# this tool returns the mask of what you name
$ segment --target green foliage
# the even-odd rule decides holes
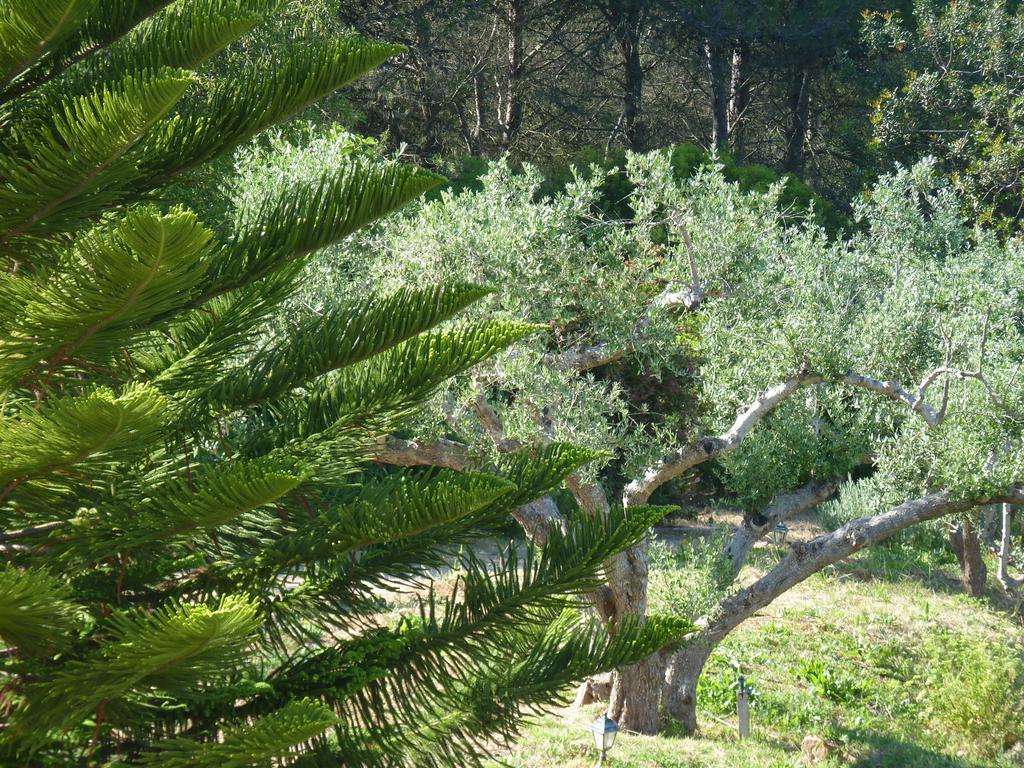
[[[292,19],[302,8],[275,0],[233,0],[16,3],[0,0],[0,337],[0,537],[5,563],[0,573],[0,686],[5,717],[0,736],[0,763],[55,768],[80,765],[221,766],[316,764],[383,766],[400,764],[473,765],[525,717],[582,676],[631,663],[677,640],[691,624],[670,618],[623,622],[612,634],[579,614],[579,595],[597,584],[609,559],[638,541],[663,510],[649,507],[575,522],[541,551],[513,551],[492,571],[457,545],[504,530],[510,511],[553,491],[595,454],[556,442],[495,461],[490,474],[411,470],[386,472],[370,464],[379,445],[449,381],[542,329],[513,315],[455,317],[490,294],[477,278],[396,288],[352,275],[345,302],[324,309],[302,304],[298,280],[310,257],[438,185],[436,175],[378,157],[370,143],[350,137],[293,184],[271,186],[230,211],[210,191],[182,191],[210,179],[207,165],[400,52],[398,47],[333,36],[313,22],[292,45],[258,31],[281,9]],[[396,629],[381,626],[382,593],[422,590],[423,610]],[[460,590],[443,600],[426,587],[431,571],[455,566],[463,576]],[[199,201],[199,215],[174,201]]]
[[[848,223],[829,202],[815,192],[810,185],[792,173],[781,174],[765,165],[738,162],[729,152],[713,155],[695,144],[684,143],[665,148],[670,154],[673,173],[678,182],[690,178],[703,169],[717,167],[724,177],[746,192],[767,193],[774,184],[785,183],[779,200],[780,209],[797,216],[813,211],[815,220],[835,232]],[[563,163],[541,165],[543,180],[535,193],[542,197],[563,194],[579,177],[600,179],[599,194],[592,205],[604,216],[613,219],[630,220],[634,214],[629,200],[635,189],[635,180],[626,173],[627,153],[620,149],[604,150],[594,147],[582,147]],[[464,191],[481,191],[489,165],[487,161],[477,157],[468,156],[459,159],[454,169],[453,179],[433,195],[446,191],[454,195]]]
[[[811,213],[814,220],[832,232],[837,232],[848,223],[845,219],[825,198],[815,192],[811,186],[793,173],[780,173],[765,165],[739,162],[728,152],[712,157],[693,144],[682,144],[671,148],[671,163],[674,175],[680,180],[694,176],[703,168],[716,165],[724,177],[746,192],[767,193],[776,185],[783,183],[782,191],[778,202],[783,212],[798,216]]]
[[[27,654],[40,655],[67,641],[68,636],[75,626],[75,609],[70,600],[70,591],[63,582],[47,573],[36,570],[20,570],[8,564],[0,575],[0,638],[6,646]]]
[[[256,719],[253,723],[227,731],[220,743],[201,743],[188,739],[174,739],[156,744],[156,752],[144,757],[140,764],[165,768],[217,768],[221,766],[242,767],[291,757],[297,748],[338,722],[329,708],[309,699],[301,699],[288,703],[273,713]]]
[[[953,734],[972,753],[982,757],[997,755],[1022,738],[1022,719],[1024,708],[1019,692],[1024,681],[1024,667],[1017,652],[1001,643],[981,642],[953,634],[936,634],[922,648],[925,663],[915,682],[929,729],[938,735]]]
[[[960,200],[931,162],[884,177],[854,208],[855,232],[839,238],[785,201],[787,186],[762,174],[754,192],[728,179],[728,165],[707,165],[697,152],[677,150],[628,156],[622,177],[629,218],[623,222],[601,202],[607,177],[599,166],[567,176],[549,193],[544,175],[535,168],[493,164],[473,189],[444,192],[406,217],[392,219],[312,266],[303,303],[325,308],[345,301],[353,278],[377,280],[396,288],[418,285],[424,279],[516,286],[479,303],[476,311],[548,325],[554,332],[522,344],[481,375],[453,381],[409,431],[422,437],[456,435],[484,454],[494,449],[471,409],[476,397],[488,396],[510,437],[529,443],[539,440],[538,412],[542,410],[554,436],[607,452],[605,486],[616,490],[693,435],[722,433],[757,394],[800,371],[815,372],[826,381],[800,392],[766,418],[712,472],[733,500],[751,513],[814,478],[842,477],[871,462],[893,504],[938,486],[980,496],[1019,476],[1021,453],[1008,449],[991,466],[984,445],[1018,445],[1022,390],[1014,382],[1015,361],[1024,349],[1018,323],[1024,262],[1019,244],[1004,244],[964,223]],[[835,382],[849,371],[898,382],[910,393],[937,367],[974,371],[983,348],[986,385],[976,378],[946,375],[932,385],[925,399],[937,410],[949,385],[947,417],[941,428],[930,428],[904,404]],[[314,169],[326,142],[281,150],[291,165],[279,177],[262,163],[246,167],[242,190],[265,180],[285,186]],[[691,258],[706,298],[697,312],[663,308],[655,299],[667,289],[679,291],[691,284]],[[609,349],[610,361],[582,372],[550,364],[560,356],[582,348]],[[678,228],[684,221],[693,251]]]
[[[912,162],[927,154],[937,157],[964,199],[969,214],[1010,234],[1018,230],[1024,191],[1021,181],[1024,93],[1020,85],[1024,55],[1024,13],[1019,4],[997,0],[973,0],[944,5],[917,0],[910,15],[880,14],[870,17],[864,35],[877,49],[890,51],[902,75],[897,86],[882,92],[874,105],[873,117],[875,146],[887,161]]]
[[[675,550],[659,540],[650,544],[651,572],[649,582],[649,601],[653,612],[695,619],[706,615],[728,592],[733,580],[733,574],[728,562],[722,555],[731,533],[723,528],[707,538],[697,541],[684,540]]]
[[[846,672],[835,667],[820,659],[804,659],[801,664],[799,673],[801,678],[810,684],[815,695],[839,703],[849,702],[858,698],[863,695],[863,691],[855,677]]]

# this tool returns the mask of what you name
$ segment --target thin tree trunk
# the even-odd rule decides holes
[[[1009,563],[1012,552],[1012,531],[1014,516],[1013,507],[1009,504],[1002,504],[1001,509],[1001,520],[998,567],[997,572],[997,579],[1002,587],[1008,591],[1013,591],[1024,585],[1024,578],[1015,578],[1009,575]]]
[[[634,151],[644,151],[646,147],[646,130],[642,117],[642,100],[645,75],[641,59],[641,47],[644,12],[641,0],[605,0],[601,3],[597,3],[608,24],[615,41],[623,68],[621,81],[622,89],[622,109],[608,139],[607,145],[610,150],[617,136],[622,136],[628,148]]]
[[[746,71],[746,65],[749,58],[749,45],[742,41],[733,49],[731,65],[731,79],[728,124],[729,137],[736,158],[740,161],[744,159],[746,152],[746,113],[749,105],[750,95],[750,87]]]
[[[791,85],[789,97],[789,112],[786,129],[786,149],[784,166],[787,171],[798,173],[803,171],[809,122],[811,77],[808,69],[795,72]]]
[[[416,56],[419,66],[418,84],[420,93],[418,101],[424,140],[418,148],[420,156],[430,164],[430,159],[439,154],[443,147],[439,132],[440,121],[438,107],[434,97],[430,74],[433,64],[434,53],[431,22],[425,14],[419,14],[416,19]]]
[[[641,40],[639,16],[638,12],[634,11],[627,14],[619,27],[619,43],[624,69],[624,81],[622,131],[627,145],[631,150],[640,152],[646,149],[646,127],[642,118],[642,100],[644,81],[644,72],[640,56]]]
[[[697,727],[697,688],[701,674],[716,644],[695,639],[691,644],[674,654],[667,668],[663,696],[663,704],[666,714],[678,721],[686,735],[694,735]]]
[[[729,134],[729,118],[730,68],[727,49],[719,43],[708,40],[704,43],[705,62],[708,74],[711,94],[711,116],[712,120],[711,143],[714,148],[720,151],[728,150]]]
[[[1000,506],[994,505],[985,509],[982,516],[982,520],[981,541],[983,549],[990,550],[996,550],[998,547],[997,537],[1000,530],[999,524],[1000,516]]]
[[[981,545],[975,528],[970,518],[965,517],[961,523],[950,531],[949,537],[951,545],[960,563],[963,589],[965,593],[973,597],[979,597],[983,595],[987,576],[987,569],[983,559]]]
[[[500,149],[504,153],[511,148],[521,132],[523,121],[522,79],[524,64],[524,38],[526,23],[526,0],[503,0],[503,12],[507,35],[505,70],[500,82],[501,91],[499,98]]]

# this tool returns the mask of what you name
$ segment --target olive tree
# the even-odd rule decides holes
[[[809,219],[780,208],[781,187],[763,195],[743,193],[712,168],[680,181],[662,153],[629,157],[631,220],[614,221],[595,213],[602,177],[581,175],[560,194],[542,198],[538,173],[495,164],[478,191],[442,196],[348,244],[316,268],[306,302],[315,307],[345,299],[352,287],[373,280],[393,287],[462,279],[489,285],[496,291],[478,306],[492,317],[526,318],[551,328],[449,384],[413,429],[380,442],[376,458],[384,464],[441,466],[459,470],[488,465],[524,445],[566,440],[603,451],[605,463],[570,475],[566,481],[574,509],[547,495],[519,508],[514,515],[537,544],[574,514],[597,516],[646,504],[702,468],[712,468],[726,493],[747,513],[721,555],[736,573],[754,542],[777,522],[828,497],[860,465],[887,491],[891,508],[794,549],[763,578],[741,590],[732,589],[702,618],[690,644],[674,656],[659,654],[617,673],[609,706],[611,716],[631,730],[655,732],[663,699],[668,713],[692,724],[695,682],[713,645],[747,617],[817,570],[914,523],[973,509],[982,503],[1021,502],[1020,419],[1024,406],[1015,365],[1021,357],[1022,254],[965,225],[955,196],[926,163],[885,178],[857,207],[857,230],[843,239],[830,238]],[[587,597],[612,632],[624,617],[647,612],[649,547],[643,542],[613,559],[607,581]],[[283,148],[291,174],[326,150]]]

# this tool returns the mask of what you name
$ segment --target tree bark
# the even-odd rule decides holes
[[[506,152],[513,146],[521,131],[524,113],[522,90],[522,80],[524,65],[524,39],[526,24],[526,0],[502,0],[504,21],[507,33],[506,56],[503,76],[500,80],[499,107],[499,124],[500,130],[499,147],[502,152]]]
[[[959,525],[951,530],[949,536],[950,542],[960,564],[962,585],[965,593],[973,597],[981,597],[984,593],[987,575],[987,568],[984,562],[980,541],[975,526],[970,518],[965,517]]]
[[[659,708],[664,676],[664,660],[656,654],[636,664],[617,671],[614,676],[607,715],[625,729],[646,734],[657,734],[659,722]],[[608,585],[611,591],[614,614],[605,618],[613,625],[629,614],[646,616],[649,554],[649,543],[645,541],[618,555],[614,560]]]
[[[808,69],[796,71],[791,82],[786,130],[786,149],[784,166],[787,171],[798,173],[803,172],[809,121],[811,76]]]
[[[704,43],[705,62],[709,79],[711,98],[711,145],[718,151],[728,150],[729,134],[729,119],[730,67],[727,48],[719,42],[708,40]]]
[[[676,720],[682,727],[685,735],[693,735],[697,728],[697,689],[700,677],[715,645],[697,640],[674,654],[667,667],[663,697],[663,705],[666,714]]]
[[[728,121],[729,138],[736,159],[742,162],[746,154],[746,114],[750,99],[750,85],[746,70],[746,66],[749,59],[749,44],[741,42],[732,50],[731,71],[731,82]]]

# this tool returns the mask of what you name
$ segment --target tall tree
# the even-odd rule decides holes
[[[465,283],[361,295],[324,313],[299,312],[289,334],[274,334],[271,315],[295,292],[307,257],[437,185],[434,174],[353,154],[334,164],[321,161],[302,183],[263,191],[255,207],[207,226],[192,211],[162,203],[172,180],[291,116],[399,52],[399,47],[330,38],[284,47],[235,67],[233,77],[205,80],[202,64],[278,10],[276,0],[99,3],[95,0],[44,0],[35,4],[1,2],[0,248],[5,266],[1,282],[0,544],[6,562],[0,572],[0,678],[5,716],[0,752],[4,764],[59,766],[108,764],[149,766],[479,764],[488,743],[513,731],[525,706],[545,703],[573,678],[644,658],[690,626],[678,620],[626,621],[612,637],[576,609],[576,597],[594,588],[606,560],[640,540],[659,510],[616,511],[549,530],[543,551],[510,549],[492,568],[449,548],[476,535],[497,535],[508,513],[544,494],[593,456],[559,444],[507,457],[494,473],[366,472],[382,438],[445,381],[538,329],[516,321],[445,322],[487,292]],[[393,625],[379,619],[381,588],[398,588],[455,558],[461,561],[460,589],[445,600],[426,588],[416,613]]]

